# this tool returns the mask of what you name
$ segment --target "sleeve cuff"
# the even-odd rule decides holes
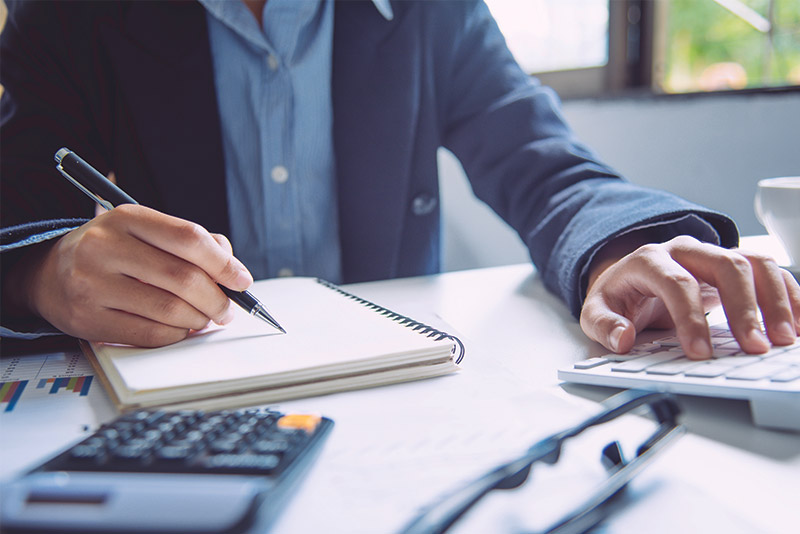
[[[625,235],[635,232],[643,231],[644,239],[651,243],[662,243],[681,235],[689,235],[701,241],[721,246],[722,242],[720,235],[712,225],[697,214],[690,213],[670,219],[647,223],[631,227],[609,237],[597,245],[588,256],[581,270],[579,279],[580,285],[580,302],[584,302],[588,285],[589,271],[595,256],[605,245]]]
[[[24,248],[57,238],[77,228],[89,220],[87,219],[60,219],[48,221],[41,221],[0,229],[0,249],[3,272],[9,272],[11,266],[20,258]],[[3,317],[0,326],[0,337],[12,339],[34,339],[47,336],[64,334],[41,318],[32,317],[10,319]]]

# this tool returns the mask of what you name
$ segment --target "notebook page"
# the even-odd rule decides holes
[[[359,370],[376,368],[375,357],[383,359],[381,365],[407,363],[429,358],[431,354],[440,356],[449,354],[452,340],[436,341],[399,324],[309,278],[291,278],[260,281],[251,290],[265,305],[286,330],[287,334],[276,333],[272,328],[237,309],[237,316],[230,325],[195,334],[185,341],[167,347],[148,349],[111,345],[93,344],[94,351],[104,368],[113,367],[128,389],[135,391],[154,390],[259,377],[259,383],[266,384],[265,375],[273,375],[275,384],[290,379],[306,379],[338,369]]]

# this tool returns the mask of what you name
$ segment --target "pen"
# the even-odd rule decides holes
[[[57,163],[57,170],[74,185],[107,210],[111,210],[115,205],[126,204],[139,204],[137,202],[72,151],[66,148],[60,148],[54,156]],[[226,295],[231,300],[251,315],[258,317],[283,333],[286,333],[285,329],[269,314],[262,303],[253,295],[247,291],[238,292],[218,284],[220,288]]]

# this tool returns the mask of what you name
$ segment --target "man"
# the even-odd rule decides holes
[[[721,298],[737,340],[747,352],[760,353],[773,344],[791,344],[800,328],[800,287],[770,259],[731,249],[739,238],[732,220],[668,194],[628,184],[578,142],[560,117],[555,96],[519,70],[484,4],[473,2],[304,2],[276,0],[239,2],[10,3],[9,21],[2,35],[2,126],[3,326],[6,333],[38,332],[51,326],[76,337],[153,346],[172,343],[210,322],[225,323],[231,319],[230,304],[215,283],[242,290],[253,280],[222,234],[230,235],[236,251],[258,278],[292,273],[348,282],[432,273],[438,269],[439,225],[436,149],[445,145],[461,159],[476,193],[521,234],[547,286],[565,300],[589,337],[618,352],[629,350],[642,327],[674,325],[689,357],[706,359],[712,353],[704,311]],[[87,221],[94,207],[52,170],[52,155],[63,145],[75,150],[147,207],[123,206]],[[763,313],[768,338],[759,329],[758,309]]]

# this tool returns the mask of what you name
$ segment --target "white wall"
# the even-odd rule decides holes
[[[800,175],[800,91],[776,93],[627,98],[568,101],[564,103],[564,115],[582,140],[596,151],[606,161],[634,182],[667,190],[732,216],[743,234],[758,234],[766,232],[753,215],[753,197],[758,179],[773,176]],[[440,163],[444,219],[444,270],[454,270],[527,261],[528,256],[519,239],[489,210],[472,196],[459,164],[451,154],[441,151]]]

